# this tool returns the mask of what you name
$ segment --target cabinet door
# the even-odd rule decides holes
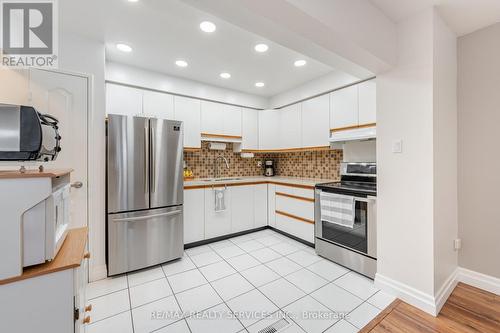
[[[143,107],[144,115],[148,117],[153,117],[153,118],[173,120],[174,118],[174,96],[169,94],[145,90],[143,93]]]
[[[139,116],[143,115],[143,90],[115,84],[108,83],[106,86],[106,114],[115,114],[133,116]]]
[[[369,80],[371,81],[366,81],[358,85],[359,93],[359,125],[373,124],[376,123],[376,80]]]
[[[276,227],[276,217],[275,208],[276,210],[275,201],[275,195],[276,185],[274,184],[268,184],[268,203],[267,207],[268,211],[268,225],[272,227]]]
[[[231,234],[231,188],[227,188],[225,192],[225,202],[226,210],[217,212],[215,210],[215,192],[213,188],[205,188],[205,239],[208,239],[224,235]]]
[[[234,136],[242,136],[242,111],[240,107],[233,106],[229,105],[223,105],[223,122],[224,126],[223,131],[221,134],[225,135]]]
[[[267,211],[268,203],[268,184],[259,184],[254,186],[254,220],[255,218],[254,226],[255,228],[262,227],[268,225],[268,209]]]
[[[330,129],[329,125],[330,109],[330,101],[328,95],[324,95],[302,102],[302,143],[301,147],[309,147],[328,146],[329,144]]]
[[[188,189],[184,191],[184,244],[186,244],[203,240],[205,236],[205,216],[204,212],[205,202],[205,189]]]
[[[258,111],[259,115],[259,150],[269,150],[278,149],[280,146],[279,138],[279,133],[278,129],[280,125],[280,114],[281,110],[266,110],[262,111]]]
[[[301,104],[299,103],[280,109],[280,121],[278,125],[279,137],[279,148],[284,149],[296,148],[300,148],[302,144],[301,141],[302,136],[301,133]],[[272,130],[276,131],[276,127]]]
[[[250,109],[243,108],[242,111],[242,149],[253,150],[259,150],[259,111]]]
[[[200,121],[200,101],[195,99],[188,98],[176,96],[174,98],[175,120],[179,120],[184,122],[184,147],[191,148],[201,148]]]
[[[231,187],[231,233],[234,233],[255,228],[254,227],[254,186],[251,185],[247,186],[237,186]]]
[[[332,129],[338,129],[358,125],[358,87],[355,85],[335,91],[330,94],[330,125]]]
[[[224,106],[219,103],[210,102],[206,101],[201,101],[201,132],[208,134],[217,134],[219,135],[224,134]]]

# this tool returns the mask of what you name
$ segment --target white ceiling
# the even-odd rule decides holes
[[[62,25],[66,28],[105,42],[106,46],[106,58],[110,60],[231,89],[262,96],[273,96],[309,81],[332,72],[332,68],[321,63],[205,13],[187,5],[178,0],[141,0],[135,3],[130,3],[126,0],[60,0]],[[212,34],[203,33],[199,28],[199,22],[209,20],[217,24],[217,31]],[[127,43],[133,47],[133,52],[128,54],[118,51],[114,45],[119,42]],[[259,42],[265,42],[270,46],[269,51],[263,55],[254,51],[254,45]],[[180,68],[175,65],[176,59],[185,59],[190,65],[186,68]],[[293,62],[298,59],[307,59],[307,65],[300,68],[294,67]],[[218,74],[224,71],[230,72],[232,76],[230,80],[222,80]],[[258,81],[266,82],[265,88],[257,88],[253,85]]]
[[[500,22],[500,0],[369,0],[376,6],[384,12],[393,22],[398,22],[416,13],[432,6],[436,6],[441,15],[451,29],[459,36],[467,34],[495,23]]]

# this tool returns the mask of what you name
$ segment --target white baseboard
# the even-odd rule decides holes
[[[375,285],[382,289],[394,295],[400,299],[436,317],[437,312],[437,308],[435,300],[433,296],[422,292],[412,287],[389,278],[377,273],[375,277]]]
[[[457,282],[462,282],[477,288],[482,289],[500,296],[500,278],[498,278],[480,273],[478,272],[459,267],[457,277]]]
[[[104,265],[100,265],[94,266],[89,268],[89,282],[93,282],[99,280],[107,278],[107,268],[105,264]]]
[[[458,282],[461,282],[495,294],[500,295],[500,279],[460,267],[458,267],[447,279],[437,293],[435,297],[431,295],[427,294],[407,285],[377,273],[375,279],[375,284],[382,289],[393,294],[402,300],[434,316],[438,314],[455,288]]]

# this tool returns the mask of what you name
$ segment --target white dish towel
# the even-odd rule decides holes
[[[351,196],[339,195],[322,191],[320,195],[321,216],[321,220],[324,221],[335,224],[352,229],[354,227],[355,215],[355,199]]]
[[[219,189],[215,189],[214,187],[215,206],[215,212],[222,212],[226,210],[225,200],[225,196],[226,188]]]

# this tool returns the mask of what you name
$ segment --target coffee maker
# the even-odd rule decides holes
[[[274,161],[272,160],[266,160],[264,163],[265,170],[264,174],[267,178],[268,177],[274,176],[275,172],[274,171]]]

